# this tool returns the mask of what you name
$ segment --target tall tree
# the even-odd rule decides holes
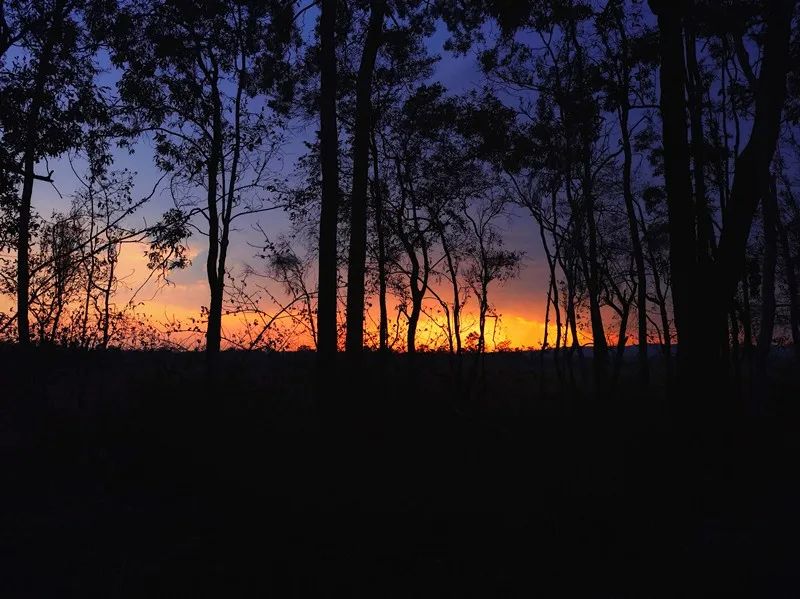
[[[32,202],[35,181],[50,182],[51,173],[36,173],[36,166],[40,161],[60,155],[81,143],[83,122],[97,100],[98,94],[94,79],[97,69],[94,59],[102,38],[93,28],[94,22],[91,2],[74,0],[49,0],[27,6],[14,5],[15,11],[4,12],[2,30],[3,53],[15,46],[21,53],[0,76],[2,111],[0,122],[2,130],[2,167],[4,180],[9,174],[20,177],[21,191],[18,207],[16,244],[17,262],[17,279],[16,283],[18,340],[23,345],[30,343],[29,305],[30,301],[30,258]],[[12,24],[5,18],[12,12],[17,15]]]
[[[636,303],[638,320],[637,338],[640,382],[645,386],[649,378],[647,348],[648,344],[647,299],[647,276],[633,188],[633,167],[634,159],[633,136],[631,129],[631,117],[635,104],[643,105],[649,102],[653,86],[646,61],[636,55],[633,46],[648,34],[642,23],[642,16],[638,6],[629,7],[621,0],[611,0],[598,19],[597,25],[605,50],[602,71],[607,79],[609,108],[616,108],[623,154],[622,177],[622,189],[636,273],[637,293]],[[634,37],[631,41],[632,29]]]
[[[690,176],[686,121],[687,89],[697,103],[696,58],[684,54],[684,21],[689,18],[709,17],[724,21],[720,12],[690,11],[690,5],[650,0],[650,6],[658,17],[661,45],[661,108],[663,128],[664,165],[669,211],[673,305],[679,344],[679,365],[684,379],[688,381],[701,365],[707,365],[717,372],[727,349],[725,330],[737,287],[744,274],[745,250],[756,206],[769,189],[769,168],[775,153],[784,101],[789,60],[789,42],[795,5],[794,0],[771,0],[764,5],[763,57],[759,74],[748,77],[754,85],[754,109],[750,139],[736,159],[733,184],[723,212],[720,240],[713,264],[698,263],[698,242],[705,246],[709,232],[706,199],[697,195],[704,193],[705,185],[699,172],[693,198]],[[694,77],[689,90],[685,76],[687,60]],[[694,137],[702,136],[701,125],[694,123],[693,132]],[[751,67],[740,51],[740,59],[746,72]],[[689,33],[690,54],[694,53],[692,32]],[[699,257],[705,262],[705,251],[699,251]]]
[[[359,355],[363,347],[365,292],[365,277],[367,246],[367,194],[368,182],[372,92],[372,80],[377,54],[381,43],[386,7],[386,0],[371,0],[369,21],[363,46],[356,84],[356,104],[352,154],[352,181],[350,215],[350,240],[348,256],[346,352],[352,356]]]
[[[320,115],[320,154],[322,185],[321,209],[319,238],[317,329],[318,333],[318,350],[321,361],[329,362],[337,351],[337,291],[338,255],[337,240],[339,177],[338,155],[339,147],[336,111],[337,75],[335,35],[337,0],[322,0],[321,8],[319,65],[321,78],[319,107]]]
[[[679,341],[678,359],[681,376],[689,376],[689,366],[698,363],[700,356],[700,341],[697,337],[702,320],[693,296],[697,282],[695,263],[695,252],[696,238],[693,215],[693,202],[689,158],[689,147],[686,124],[686,83],[683,35],[683,21],[686,11],[685,4],[656,0],[651,0],[649,5],[658,18],[661,63],[660,74],[660,104],[663,129],[663,151],[664,173],[669,219],[670,262],[674,319]]]
[[[776,308],[775,285],[777,256],[778,252],[777,229],[778,212],[777,187],[774,178],[769,184],[768,191],[762,196],[762,222],[764,246],[761,277],[761,309],[760,326],[757,347],[759,366],[762,371],[766,371],[766,361],[773,343]]]
[[[233,221],[278,207],[264,198],[274,188],[269,176],[270,164],[280,144],[280,115],[286,112],[291,91],[287,52],[298,40],[290,5],[275,4],[261,5],[245,1],[164,0],[154,5],[149,2],[129,7],[114,59],[124,70],[119,90],[132,109],[134,127],[156,140],[156,164],[171,175],[171,192],[186,221],[208,238],[206,270],[210,299],[207,310],[206,351],[211,357],[220,351],[222,333],[221,326],[228,253]],[[197,191],[205,195],[205,201],[196,202]]]
[[[755,91],[753,124],[749,140],[740,154],[736,157],[733,183],[723,216],[714,275],[714,302],[710,311],[711,347],[723,327],[739,281],[744,271],[745,250],[756,208],[760,199],[769,193],[770,179],[769,169],[775,155],[786,94],[786,80],[790,65],[789,44],[794,13],[797,4],[795,0],[771,0],[766,4],[763,57]]]

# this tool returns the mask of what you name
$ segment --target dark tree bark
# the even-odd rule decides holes
[[[710,325],[719,327],[724,321],[731,307],[738,283],[744,273],[746,245],[758,201],[768,190],[770,181],[769,168],[776,149],[786,91],[786,77],[789,66],[789,43],[791,32],[791,23],[795,4],[794,0],[773,0],[768,3],[764,50],[760,73],[755,93],[755,110],[751,135],[746,146],[735,162],[735,174],[731,192],[723,217],[723,224],[716,261],[717,268],[714,282],[715,300],[711,306]]]
[[[621,305],[614,308],[620,318],[614,362],[609,387],[611,394],[617,387],[624,359],[624,355],[627,338],[627,327],[634,296],[633,292],[629,298],[618,290],[615,290]]]
[[[336,111],[336,92],[337,82],[335,32],[337,0],[322,0],[320,31],[321,41],[320,63],[321,79],[320,106],[320,154],[322,177],[322,192],[319,243],[317,327],[318,335],[318,354],[320,361],[330,362],[337,352],[337,226],[339,182],[338,155],[339,150]]]
[[[798,283],[795,268],[795,259],[792,253],[786,229],[782,222],[779,213],[776,221],[780,240],[781,252],[789,297],[790,323],[790,329],[796,358],[800,358],[800,297],[798,294]]]
[[[667,307],[667,302],[666,291],[662,285],[661,275],[659,272],[658,264],[652,244],[648,241],[647,232],[647,227],[641,207],[636,205],[639,217],[639,223],[645,238],[647,251],[648,260],[651,266],[656,303],[658,305],[662,331],[662,350],[665,361],[666,372],[666,376],[668,383],[672,378],[672,357],[671,336],[672,334]]]
[[[378,261],[377,265],[379,290],[379,349],[382,353],[388,350],[388,328],[387,293],[386,259],[385,236],[383,217],[384,206],[383,206],[377,147],[373,129],[371,142],[373,169],[373,198],[378,248]]]
[[[411,310],[408,314],[407,345],[407,352],[412,355],[416,353],[416,335],[419,319],[422,313],[422,305],[427,292],[430,273],[430,263],[427,244],[421,225],[417,209],[417,200],[415,195],[410,173],[403,177],[401,161],[397,159],[396,164],[398,184],[401,197],[401,201],[397,214],[396,232],[410,262],[409,285],[411,296]],[[409,201],[411,208],[413,229],[410,233],[406,231],[404,223],[406,206]],[[422,263],[417,254],[417,245],[420,249],[422,254]]]
[[[649,379],[647,324],[647,279],[643,252],[635,210],[635,201],[632,189],[632,173],[633,155],[628,124],[629,120],[629,108],[626,100],[620,119],[622,135],[624,159],[623,164],[623,192],[636,271],[637,281],[637,303],[638,327],[637,331],[638,343],[639,379],[642,386],[647,386]]]
[[[370,7],[370,17],[359,68],[356,85],[356,106],[353,149],[353,172],[351,198],[350,241],[348,259],[346,352],[352,356],[360,354],[363,348],[364,307],[365,303],[366,238],[367,216],[367,192],[371,119],[371,100],[372,80],[377,53],[380,45],[385,13],[385,0],[372,0]]]
[[[762,201],[762,211],[764,246],[764,252],[762,260],[761,285],[761,304],[760,327],[757,342],[757,354],[761,371],[765,370],[767,357],[771,348],[774,329],[776,305],[775,292],[775,274],[777,259],[777,191],[774,179],[770,184],[768,192],[764,194]]]
[[[38,60],[31,105],[26,116],[25,133],[26,137],[22,162],[23,168],[23,182],[18,220],[17,275],[17,316],[18,338],[20,345],[27,346],[30,342],[29,306],[30,302],[30,239],[31,207],[34,182],[36,178],[34,168],[37,156],[37,146],[36,141],[39,134],[39,126],[44,90],[52,66],[53,54],[64,4],[59,1],[54,12],[52,25]]]
[[[687,67],[687,85],[691,138],[691,147],[693,167],[695,210],[695,223],[697,235],[697,244],[696,249],[699,268],[699,275],[702,281],[706,280],[708,268],[710,267],[712,250],[715,244],[713,229],[708,203],[706,180],[705,141],[702,108],[702,81],[697,59],[696,44],[696,37],[694,29],[690,27],[687,32],[685,43],[686,47]]]
[[[608,344],[606,339],[600,303],[600,282],[598,242],[593,193],[590,189],[584,198],[586,205],[588,236],[588,268],[587,287],[589,296],[590,318],[593,342],[592,362],[594,374],[594,382],[600,396],[605,397],[608,391]]]
[[[219,278],[218,269],[218,262],[220,251],[220,218],[217,202],[219,169],[221,157],[222,134],[221,107],[216,79],[212,79],[213,104],[212,145],[207,164],[207,204],[209,227],[209,247],[206,265],[206,270],[210,293],[210,300],[206,336],[206,353],[211,358],[219,353],[221,344],[221,321],[223,288],[224,280]]]
[[[453,253],[442,224],[437,218],[437,229],[445,258],[453,295],[453,318],[452,335],[455,341],[455,353],[459,356],[462,352],[460,313],[461,309],[457,267],[453,257]]]
[[[746,275],[741,283],[742,289],[742,296],[741,317],[743,332],[743,353],[745,358],[749,361],[752,357],[753,343],[750,292],[750,287]]]
[[[660,78],[660,103],[663,131],[664,163],[664,173],[668,210],[670,249],[670,268],[672,275],[673,312],[678,338],[678,368],[680,377],[687,382],[691,379],[691,365],[698,365],[699,349],[698,329],[703,326],[697,313],[694,285],[696,281],[695,255],[696,241],[689,158],[689,147],[686,123],[686,78],[682,22],[683,10],[680,3],[669,0],[650,0],[651,9],[658,17],[661,59]]]

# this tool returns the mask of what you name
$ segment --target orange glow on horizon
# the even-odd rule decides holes
[[[208,290],[201,251],[195,247],[188,249],[192,264],[187,270],[171,273],[168,285],[154,278],[143,284],[148,274],[145,244],[128,244],[123,247],[117,268],[120,280],[115,298],[117,310],[128,305],[130,317],[167,335],[172,345],[198,350],[203,345],[205,336],[205,319],[201,317],[201,306],[208,306]],[[544,297],[539,301],[528,299],[538,294],[522,287],[531,283],[523,278],[506,286],[497,285],[489,294],[497,317],[486,318],[486,351],[532,349],[540,349],[544,338]],[[263,326],[280,308],[274,305],[262,307],[264,314],[223,314],[223,337],[228,339],[227,347],[245,347],[256,337]],[[432,301],[426,300],[426,309],[418,327],[416,342],[419,350],[448,350],[446,318]],[[276,320],[273,347],[289,350],[315,346],[307,328],[288,318]],[[395,349],[405,350],[405,316],[398,315],[395,297],[389,300],[390,339]],[[465,348],[474,343],[478,330],[478,317],[473,299],[462,311],[462,343]],[[369,346],[376,345],[378,313],[377,302],[373,301],[365,322],[365,343]],[[11,313],[15,301],[10,296],[0,296],[0,312]],[[548,326],[548,347],[555,347],[557,331],[552,318]],[[579,343],[591,346],[591,332],[579,329]],[[609,344],[616,343],[615,335],[608,335]]]

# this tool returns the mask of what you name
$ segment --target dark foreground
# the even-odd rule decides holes
[[[245,596],[498,597],[525,596],[642,597],[731,596],[796,597],[800,591],[800,489],[797,475],[800,387],[795,367],[778,364],[760,416],[725,417],[699,431],[676,420],[659,384],[642,396],[624,379],[614,402],[600,402],[541,383],[538,359],[516,354],[488,356],[485,378],[458,389],[446,357],[420,355],[412,365],[399,356],[382,365],[373,355],[365,361],[360,393],[342,365],[337,388],[324,389],[325,407],[314,407],[313,355],[224,354],[215,380],[208,380],[203,355],[37,352],[27,358],[9,348],[0,352],[0,597],[230,597]]]

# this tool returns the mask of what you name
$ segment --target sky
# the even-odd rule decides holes
[[[506,248],[524,252],[522,268],[518,278],[490,288],[490,300],[500,318],[495,342],[508,341],[512,347],[538,346],[542,339],[547,278],[545,261],[532,218],[521,211],[504,223]],[[137,293],[136,300],[144,303],[137,310],[157,321],[185,320],[199,315],[201,306],[208,305],[208,290],[205,273],[206,239],[196,235],[189,240],[190,267],[171,272],[169,285],[148,284]],[[80,186],[72,170],[82,173],[87,163],[78,155],[56,159],[39,168],[53,171],[54,186],[37,181],[34,191],[34,208],[46,218],[54,211],[68,211],[71,197]],[[473,54],[456,57],[443,50],[443,45],[449,35],[442,25],[428,42],[429,51],[442,57],[431,80],[441,83],[454,95],[481,87],[484,82]],[[259,216],[258,221],[242,222],[233,233],[229,254],[229,267],[237,272],[245,263],[257,267],[259,262],[255,255],[263,237],[255,228],[258,223],[273,239],[289,229],[289,222],[282,211],[273,211]],[[160,174],[154,165],[152,143],[147,139],[141,139],[134,145],[134,152],[116,151],[113,169],[127,169],[135,173],[134,198],[143,197],[150,193]],[[145,245],[132,245],[124,247],[118,271],[122,279],[119,292],[118,305],[128,300],[148,276],[144,254]],[[303,142],[313,136],[318,124],[314,121],[293,123],[292,130],[297,133],[288,139],[274,168],[280,176],[291,177],[295,162],[305,151]],[[133,217],[132,223],[153,223],[173,204],[167,188],[162,187],[148,204]],[[0,310],[8,309],[12,302],[11,298],[0,298]],[[114,73],[110,71],[102,77],[107,85],[113,85]],[[473,322],[469,306],[465,322]],[[228,321],[224,326],[235,327],[236,323]]]

